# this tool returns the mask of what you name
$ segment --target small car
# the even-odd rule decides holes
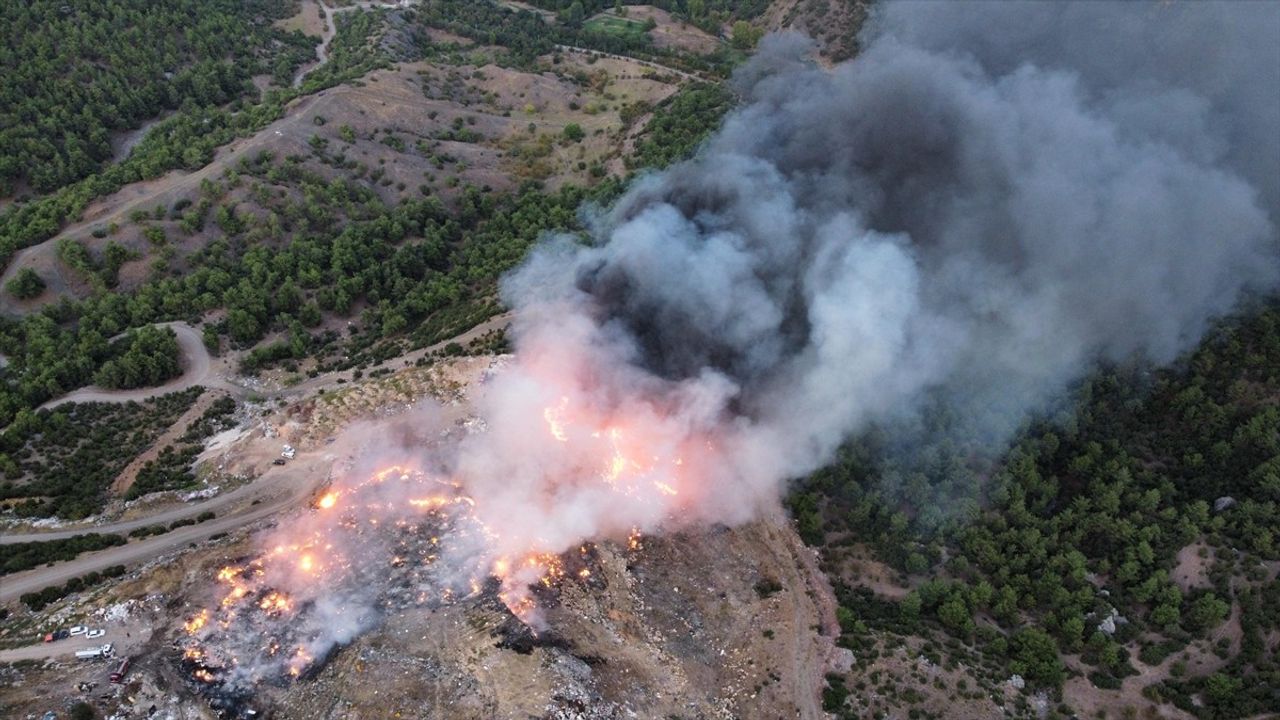
[[[86,637],[92,639],[101,637],[105,635],[105,631],[101,629],[91,629],[86,633]]]
[[[273,460],[273,465],[281,466],[286,464],[286,460],[283,458],[277,458]]]
[[[69,635],[74,636],[81,635],[87,633],[89,628],[86,626],[80,626],[78,625],[73,627],[69,631]]]

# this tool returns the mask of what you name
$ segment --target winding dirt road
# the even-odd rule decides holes
[[[316,48],[317,61],[299,68],[291,85],[295,88],[299,88],[306,76],[323,66],[329,60],[329,47],[336,34],[336,14],[357,9],[366,10],[374,8],[391,9],[406,8],[416,4],[420,0],[400,0],[396,2],[360,2],[337,8],[331,7],[322,1],[318,3],[324,15],[325,27],[321,42]]]
[[[90,386],[79,389],[40,405],[41,409],[52,408],[69,403],[142,401],[162,395],[191,388],[197,385],[220,388],[238,395],[243,393],[244,389],[216,375],[213,371],[214,362],[198,331],[184,322],[157,323],[157,327],[170,327],[174,332],[183,355],[182,361],[183,371],[181,375],[159,386],[126,390],[111,390]]]

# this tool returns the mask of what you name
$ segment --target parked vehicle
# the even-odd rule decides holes
[[[65,629],[61,629],[46,634],[43,638],[43,642],[52,642],[63,639],[69,636],[69,631]]]
[[[91,648],[93,649],[88,649],[76,651],[75,655],[77,659],[94,659],[103,657],[104,654],[101,648]]]
[[[81,635],[87,633],[89,628],[86,626],[80,626],[78,625],[73,627],[68,631],[71,636]]]
[[[86,634],[86,638],[92,639],[101,637],[105,635],[105,631],[101,629],[90,629]]]
[[[100,649],[105,656],[110,656],[113,651],[113,643],[107,643],[102,645]]]
[[[121,683],[129,670],[130,664],[130,657],[124,657],[109,676],[110,683]]]

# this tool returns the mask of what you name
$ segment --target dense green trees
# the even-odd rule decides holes
[[[308,41],[273,30],[269,21],[291,11],[291,4],[282,0],[98,0],[71,4],[57,0],[38,0],[0,4],[0,23],[8,42],[0,43],[0,65],[6,69],[0,77],[0,197],[25,184],[38,193],[47,193],[97,171],[112,155],[112,133],[135,128],[144,121],[188,102],[201,106],[221,105],[245,93],[248,78],[265,67],[264,63],[277,45],[299,48],[305,54]]]
[[[732,93],[721,85],[700,84],[691,87],[670,97],[657,107],[653,118],[637,138],[634,155],[626,159],[628,168],[661,167],[691,154],[695,147],[719,124],[719,120],[732,105],[734,100]]]
[[[107,579],[123,576],[127,569],[122,565],[116,565],[106,568],[100,572],[94,571],[80,577],[74,577],[61,586],[50,586],[38,591],[21,595],[20,600],[33,611],[38,612],[48,605],[68,595],[92,588]],[[103,547],[124,543],[123,539],[118,536],[105,536],[109,538],[119,538],[122,542],[113,542]],[[90,706],[89,711],[89,717],[93,717],[93,712]],[[75,711],[73,705],[73,717]]]
[[[181,370],[181,353],[173,329],[148,326],[129,333],[125,338],[114,345],[111,358],[107,359],[93,375],[95,385],[113,389],[125,389],[158,385],[180,374]]]
[[[144,450],[186,410],[204,390],[197,387],[139,403],[86,403],[65,405],[52,410],[22,410],[0,434],[0,499],[18,501],[12,506],[17,515],[24,517],[56,516],[71,519],[83,518],[100,511],[104,493],[118,474],[136,455]]]
[[[1104,369],[1077,389],[1073,411],[1030,424],[1004,457],[991,458],[949,430],[905,453],[893,437],[873,431],[849,445],[835,464],[812,477],[789,502],[803,537],[837,558],[844,544],[857,540],[903,573],[947,578],[926,581],[907,597],[890,624],[920,621],[990,651],[1033,684],[1054,687],[1062,680],[1061,653],[1079,653],[1095,684],[1110,688],[1135,671],[1130,656],[1139,647],[1141,663],[1156,664],[1222,625],[1235,601],[1247,609],[1263,593],[1256,563],[1280,559],[1280,496],[1274,470],[1280,463],[1280,416],[1271,400],[1280,394],[1280,307],[1271,303],[1225,323],[1174,368],[1155,370],[1142,367]],[[1274,681],[1280,671],[1274,649],[1253,641],[1222,675],[1172,681],[1155,692],[1203,717],[1234,717],[1279,709],[1275,697],[1242,689]],[[1199,539],[1211,561],[1213,588],[1183,590],[1172,576],[1177,552]],[[941,409],[928,413],[924,423],[945,429],[949,422]],[[1195,710],[1188,693],[1201,693],[1208,704]],[[846,589],[841,602],[864,603]],[[1126,621],[1102,622],[1118,610]]]
[[[17,203],[0,213],[0,267],[5,266],[16,251],[54,236],[69,218],[75,218],[93,199],[116,191],[128,183],[153,178],[175,168],[197,169],[211,161],[214,149],[234,139],[257,131],[283,115],[285,105],[299,95],[315,92],[359,76],[388,61],[371,40],[380,26],[377,13],[344,13],[331,46],[330,61],[315,72],[308,74],[301,87],[268,91],[259,103],[248,104],[253,84],[243,84],[244,93],[224,106],[202,105],[193,100],[183,101],[172,115],[156,123],[128,157],[74,183],[29,202]],[[241,37],[248,40],[263,39],[272,52],[288,54],[294,67],[313,57],[314,40],[297,33],[285,35],[265,24]],[[206,5],[215,9],[232,5],[244,12],[261,4],[268,7],[289,5],[282,0],[255,0],[249,4],[222,0]],[[234,63],[237,72],[254,73],[254,61],[243,58]],[[170,0],[198,5],[206,6],[193,0]],[[267,50],[254,51],[255,58]],[[174,27],[186,27],[188,20]]]
[[[60,540],[23,542],[5,546],[5,557],[0,563],[0,575],[18,572],[49,563],[73,559],[81,553],[124,544],[126,539],[119,535],[87,533]]]

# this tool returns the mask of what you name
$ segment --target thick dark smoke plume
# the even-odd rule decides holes
[[[882,5],[857,59],[829,70],[813,64],[811,41],[796,35],[771,36],[735,79],[744,102],[693,160],[639,182],[598,224],[590,248],[563,241],[544,248],[508,282],[508,298],[517,310],[559,302],[590,322],[589,342],[648,382],[727,384],[720,418],[743,432],[773,474],[795,476],[825,462],[842,439],[868,424],[909,416],[924,393],[940,395],[994,444],[1098,360],[1168,362],[1197,341],[1212,320],[1231,311],[1244,293],[1274,289],[1277,279],[1276,209],[1280,206],[1280,5],[1273,3],[901,3]]]

